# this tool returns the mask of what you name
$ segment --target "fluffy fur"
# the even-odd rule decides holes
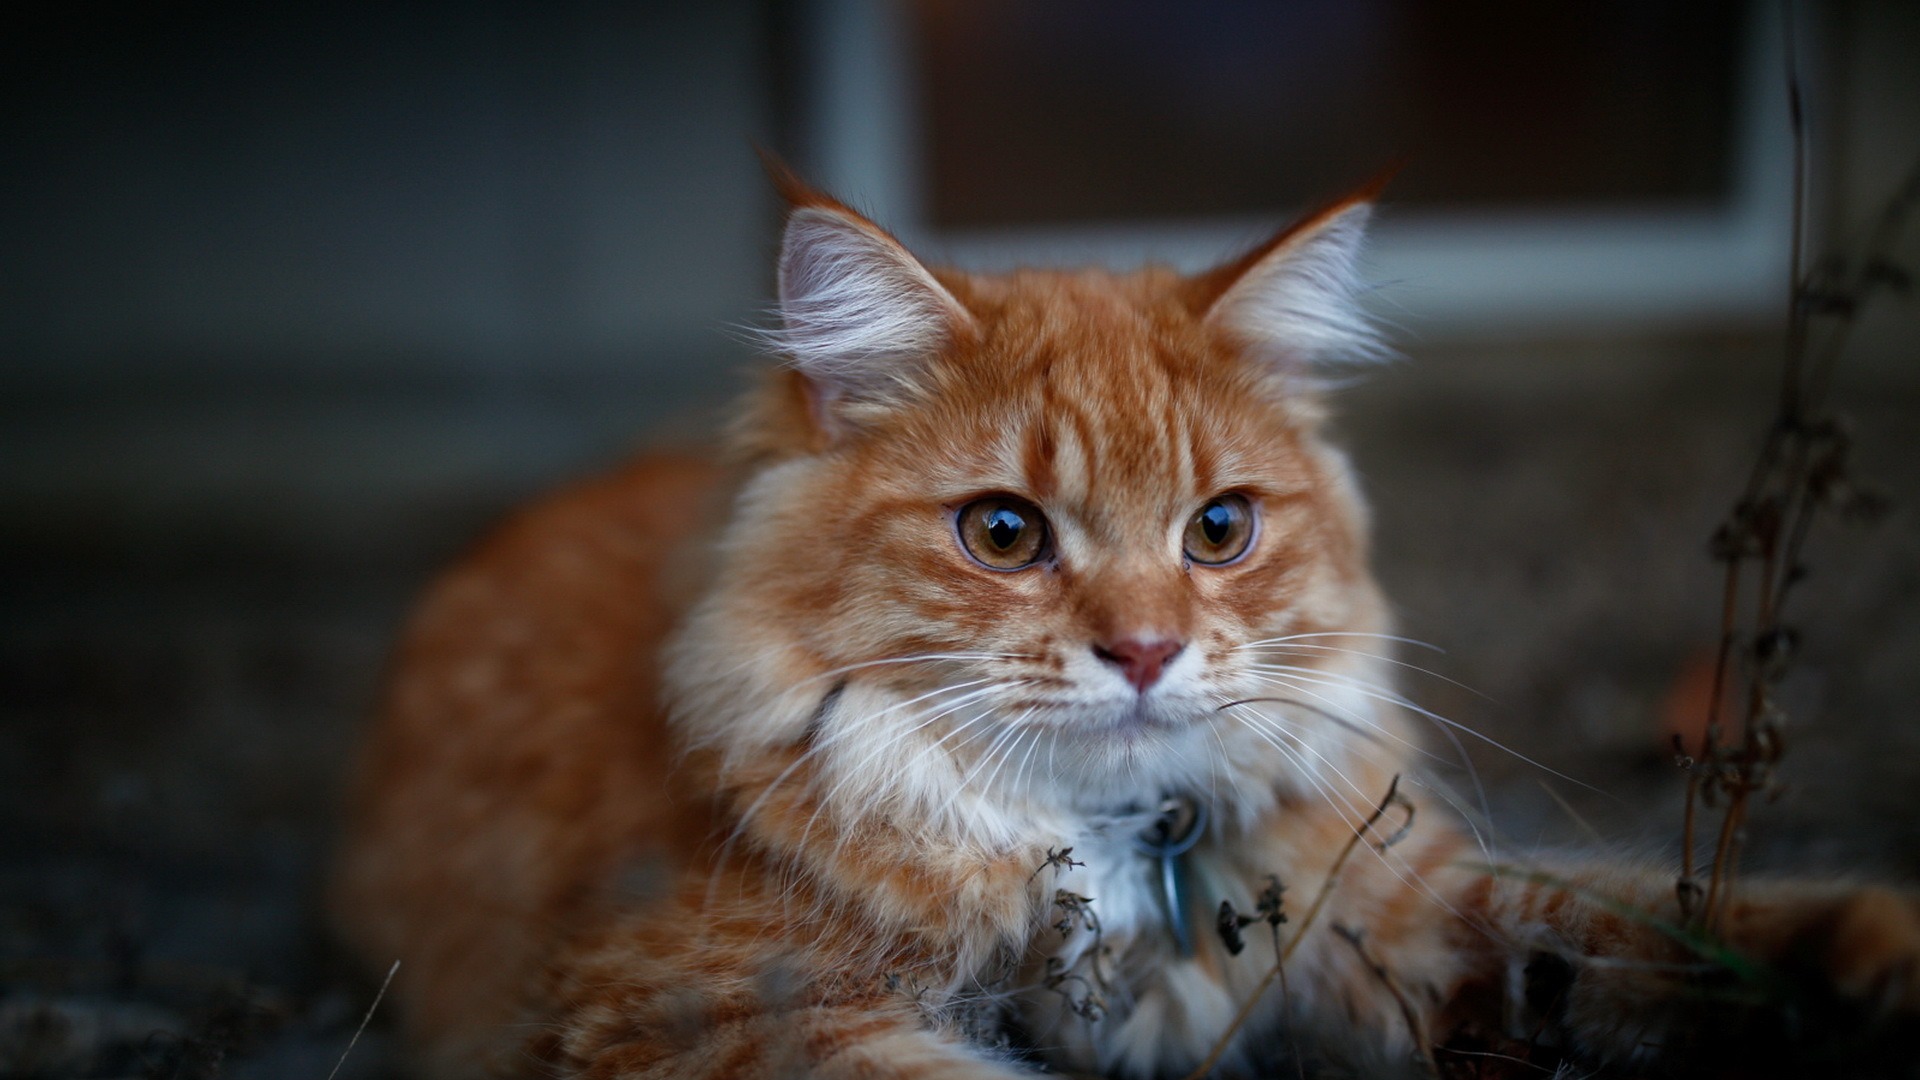
[[[995,1077],[1046,1067],[1124,1077],[1179,1076],[1206,1058],[1274,962],[1263,924],[1237,956],[1211,928],[1221,900],[1250,913],[1271,879],[1285,884],[1285,990],[1269,987],[1223,1060],[1247,1065],[1306,1043],[1359,1061],[1392,1062],[1461,1030],[1550,1038],[1577,1055],[1676,1062],[1746,1014],[1701,990],[1724,966],[1669,934],[1669,877],[1577,863],[1501,874],[1415,775],[1421,741],[1391,688],[1385,608],[1368,572],[1365,515],[1344,458],[1323,439],[1313,371],[1380,351],[1353,302],[1367,199],[1342,201],[1209,274],[1022,271],[996,278],[929,268],[852,209],[790,181],[777,342],[786,358],[742,407],[729,464],[652,458],[528,509],[447,574],[413,618],[361,773],[333,899],[343,930],[372,965],[404,960],[396,987],[410,1040],[429,1075]],[[1914,1013],[1917,923],[1911,902],[1886,891],[1756,885],[1730,909],[1723,938],[1744,956],[1787,970],[1852,1015]],[[1157,864],[1132,849],[1168,793],[1205,803],[1212,821],[1186,861],[1196,955],[1180,956],[1162,913]],[[1037,564],[1002,572],[968,555],[954,521],[963,506],[985,495],[1016,496],[1044,512],[1051,539]],[[1259,522],[1246,556],[1215,567],[1182,554],[1186,527],[1211,498],[1244,496]],[[1175,652],[1142,691],[1114,658],[1139,647]],[[1342,860],[1357,830],[1400,774],[1403,801]],[[1303,912],[1323,885],[1331,899],[1311,924]]]

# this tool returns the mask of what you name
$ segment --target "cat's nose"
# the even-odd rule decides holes
[[[1095,643],[1091,649],[1098,658],[1118,668],[1130,684],[1140,693],[1144,693],[1158,681],[1168,663],[1184,649],[1184,642],[1167,639],[1126,639],[1103,644]]]

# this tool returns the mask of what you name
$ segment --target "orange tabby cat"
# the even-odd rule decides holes
[[[782,180],[791,207],[780,262],[781,355],[734,425],[730,463],[650,458],[526,510],[445,576],[412,621],[364,765],[333,900],[343,929],[371,965],[404,960],[395,987],[407,1034],[428,1075],[992,1077],[1049,1069],[1127,1077],[1183,1075],[1226,1039],[1223,1067],[1270,1066],[1289,1044],[1385,1063],[1467,1030],[1556,1043],[1572,1056],[1673,1062],[1766,1042],[1767,1025],[1912,1019],[1920,1008],[1920,920],[1911,901],[1884,890],[1749,885],[1723,919],[1720,938],[1770,972],[1800,973],[1791,995],[1741,1009],[1762,975],[1669,931],[1671,876],[1580,866],[1499,874],[1414,773],[1416,734],[1388,690],[1387,615],[1367,567],[1366,517],[1344,458],[1322,439],[1314,370],[1378,352],[1352,297],[1369,195],[1340,202],[1211,273],[1023,271],[992,277],[926,267],[881,229],[835,200]],[[1262,982],[1284,947],[1283,980]]]

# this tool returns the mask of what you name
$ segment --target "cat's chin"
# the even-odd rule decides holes
[[[1113,710],[1109,719],[1093,733],[1129,741],[1136,741],[1156,734],[1169,732],[1187,726],[1191,718],[1185,714],[1175,713],[1141,695]]]
[[[1204,719],[1189,708],[1171,707],[1142,698],[1070,716],[1055,729],[1095,771],[1123,770],[1137,775],[1143,768],[1151,770],[1153,762],[1183,757],[1188,742]]]
[[[1214,720],[1214,711],[1204,703],[1184,696],[1168,698],[1141,696],[1116,704],[1087,718],[1082,725],[1082,738],[1108,743],[1125,750],[1165,749],[1170,740],[1179,741],[1203,732]]]
[[[1135,699],[1108,709],[1083,713],[1058,728],[1065,735],[1058,760],[1073,763],[1052,776],[1066,802],[1074,806],[1105,808],[1121,803],[1155,799],[1170,791],[1218,787],[1217,769],[1224,765],[1213,748],[1207,714],[1187,703]]]

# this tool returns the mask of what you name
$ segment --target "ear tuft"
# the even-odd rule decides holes
[[[843,392],[859,394],[911,379],[919,361],[939,351],[971,316],[899,242],[839,208],[804,206],[793,211],[787,225],[779,264],[779,309],[783,327],[776,333],[777,343],[802,372]]]
[[[1380,360],[1392,354],[1356,300],[1366,287],[1359,273],[1358,260],[1373,209],[1370,190],[1302,220],[1240,258],[1193,279],[1194,297],[1207,322],[1225,330],[1260,354],[1289,363],[1311,366]]]

